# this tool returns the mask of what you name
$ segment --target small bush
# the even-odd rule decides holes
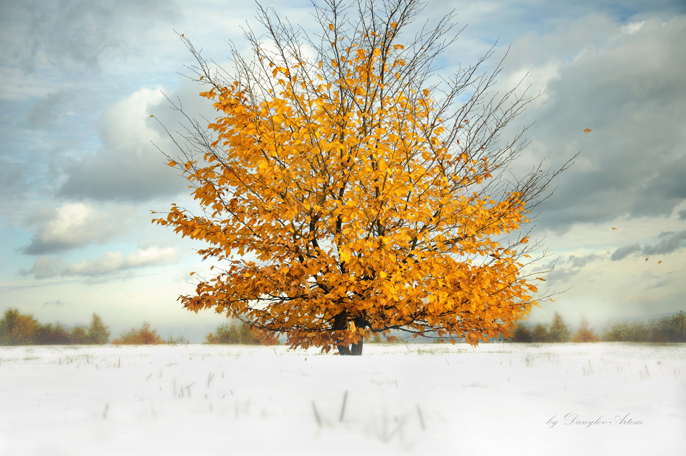
[[[250,328],[250,326],[242,322],[238,323],[233,322],[230,326],[227,322],[219,326],[216,331],[216,336],[212,333],[207,335],[205,344],[230,344],[253,345],[279,345],[278,339],[265,331],[261,331],[256,328]]]
[[[573,342],[578,343],[599,342],[600,339],[593,329],[589,327],[589,323],[586,318],[582,318],[581,326],[579,329],[574,335],[572,339]]]
[[[168,344],[187,344],[190,342],[183,337],[184,336],[179,336],[179,338],[175,339],[174,340],[171,336],[171,334],[166,342]]]
[[[120,338],[115,339],[112,343],[117,345],[122,344],[142,345],[149,344],[164,344],[164,342],[156,332],[156,330],[150,330],[150,324],[144,321],[142,328],[138,330],[134,329],[126,333],[120,335]]]

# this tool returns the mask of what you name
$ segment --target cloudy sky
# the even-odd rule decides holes
[[[167,211],[173,201],[183,207],[195,207],[186,183],[155,146],[174,155],[174,145],[152,114],[172,131],[183,131],[184,124],[162,92],[196,119],[215,119],[210,102],[197,94],[205,88],[187,79],[196,61],[175,32],[183,33],[199,51],[233,75],[229,41],[250,61],[250,47],[240,27],[266,39],[266,30],[257,19],[258,4],[233,0],[120,0],[0,1],[0,6],[0,231],[0,313],[13,306],[44,323],[87,324],[95,311],[110,325],[113,338],[147,320],[164,337],[182,335],[196,344],[226,319],[209,311],[197,314],[184,310],[176,298],[196,290],[192,271],[210,278],[209,266],[195,251],[205,245],[176,235],[171,228],[151,224],[151,210]],[[450,79],[461,66],[472,64],[498,42],[484,70],[490,70],[510,47],[497,88],[511,88],[526,74],[531,93],[546,92],[512,123],[517,129],[536,121],[526,134],[530,144],[521,155],[521,163],[558,167],[579,151],[575,164],[552,182],[557,189],[536,220],[532,238],[541,240],[550,255],[539,263],[539,269],[556,262],[555,270],[547,275],[547,286],[563,293],[532,311],[530,321],[548,322],[557,310],[574,326],[585,315],[598,330],[608,322],[655,317],[686,308],[686,130],[683,126],[686,113],[686,3],[680,0],[650,0],[553,2],[540,0],[484,1],[429,0],[417,19],[403,31],[399,42],[410,43],[424,24],[431,29],[454,8],[453,33],[467,26],[456,41],[436,59],[437,75]],[[265,0],[260,3],[305,32],[316,43],[322,32],[309,0]],[[358,17],[355,6],[346,12],[352,22]]]

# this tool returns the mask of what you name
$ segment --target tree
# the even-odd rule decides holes
[[[654,324],[655,329],[652,331],[656,335],[650,338],[656,342],[686,342],[686,312],[680,311],[673,315],[664,317]]]
[[[543,324],[536,324],[533,329],[531,335],[532,342],[541,343],[546,343],[550,341],[550,337],[549,330],[547,326]]]
[[[150,324],[144,321],[142,328],[138,330],[134,328],[128,332],[120,335],[120,338],[115,339],[112,343],[115,344],[133,344],[137,345],[148,344],[163,344],[164,342],[154,329],[150,330]]]
[[[37,333],[34,343],[40,345],[67,345],[71,343],[71,337],[68,329],[60,323],[56,323],[54,326],[51,324],[41,325]]]
[[[108,330],[108,326],[104,325],[101,318],[97,314],[93,313],[91,323],[88,329],[88,334],[87,339],[90,344],[96,344],[100,345],[109,343],[110,331]]]
[[[559,313],[555,312],[553,320],[549,330],[549,337],[551,342],[568,342],[570,339],[570,329],[564,321]]]
[[[601,340],[592,328],[590,328],[589,323],[585,317],[582,317],[582,321],[581,326],[579,329],[574,335],[572,339],[573,342],[578,343],[597,342]]]
[[[500,97],[485,95],[500,71],[500,63],[490,76],[475,73],[493,50],[472,66],[459,72],[442,102],[434,101],[439,91],[426,83],[432,59],[448,45],[436,43],[452,13],[410,50],[397,41],[400,33],[418,13],[418,0],[396,0],[380,14],[373,4],[359,5],[360,20],[350,37],[340,2],[329,0],[326,12],[315,5],[327,41],[319,47],[307,40],[318,52],[317,65],[305,59],[296,37],[280,23],[275,25],[261,6],[262,20],[277,47],[275,54],[264,49],[252,33],[245,33],[258,60],[249,66],[233,47],[232,51],[240,75],[226,79],[212,70],[184,35],[179,35],[199,64],[194,80],[211,87],[200,95],[212,100],[220,116],[205,129],[195,119],[185,139],[195,147],[187,151],[169,133],[184,157],[169,159],[168,165],[178,168],[192,184],[194,197],[205,211],[203,217],[173,204],[166,217],[152,220],[158,224],[175,226],[174,232],[211,244],[197,253],[228,263],[216,277],[198,282],[195,294],[178,297],[188,310],[213,309],[261,330],[286,334],[290,348],[316,346],[327,352],[335,346],[342,355],[362,353],[363,339],[395,329],[431,338],[460,337],[473,344],[511,333],[518,320],[530,312],[537,289],[522,270],[534,246],[528,245],[529,236],[515,231],[530,221],[527,214],[548,198],[543,193],[552,179],[571,162],[549,175],[539,165],[523,178],[508,181],[507,169],[525,145],[520,140],[525,129],[509,143],[496,147],[500,132],[533,98],[518,97],[508,106],[515,89]],[[471,98],[455,113],[446,112],[457,96],[471,93]]]
[[[521,323],[516,326],[514,333],[514,337],[513,338],[514,342],[528,343],[533,342],[533,338],[532,331],[526,324]]]
[[[85,345],[89,344],[89,340],[87,328],[83,325],[76,325],[72,330],[70,336],[70,340],[71,344],[81,345]]]
[[[31,315],[26,315],[22,314],[16,309],[7,309],[2,320],[0,320],[0,345],[32,345],[36,339],[40,326],[36,319]]]

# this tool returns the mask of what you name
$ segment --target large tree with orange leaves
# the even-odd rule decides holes
[[[169,165],[178,167],[193,185],[193,195],[206,212],[199,217],[173,204],[166,217],[152,221],[175,227],[175,232],[211,244],[198,254],[223,261],[228,266],[213,278],[198,283],[195,295],[178,297],[189,310],[211,309],[239,319],[262,331],[287,334],[287,343],[293,348],[321,347],[325,352],[336,346],[340,354],[362,354],[363,340],[374,334],[398,330],[428,337],[464,337],[471,345],[501,335],[509,337],[518,320],[530,311],[537,289],[522,272],[521,258],[529,256],[528,236],[515,233],[529,220],[527,214],[545,199],[541,194],[561,168],[550,175],[538,167],[523,178],[506,181],[503,173],[522,149],[521,133],[510,143],[496,148],[498,134],[532,98],[519,97],[506,107],[513,91],[498,99],[483,99],[501,66],[489,76],[475,76],[479,66],[490,54],[459,74],[441,103],[434,101],[439,91],[425,84],[431,61],[446,45],[436,46],[446,19],[410,52],[397,37],[418,12],[418,0],[394,0],[380,15],[373,4],[359,5],[360,20],[350,36],[338,0],[327,0],[327,11],[315,6],[324,34],[314,62],[305,58],[296,37],[259,7],[277,51],[269,53],[251,33],[245,33],[257,58],[249,66],[233,48],[239,78],[224,79],[198,54],[185,36],[180,36],[198,62],[195,79],[211,87],[199,95],[213,100],[219,116],[204,129],[194,120],[193,151],[182,150],[184,158],[169,158]],[[447,116],[446,109],[463,93],[471,95],[457,112]]]

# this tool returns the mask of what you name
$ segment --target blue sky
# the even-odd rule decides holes
[[[240,27],[266,39],[266,30],[257,20],[256,3],[232,1],[0,1],[0,192],[0,235],[0,313],[13,306],[45,323],[87,324],[93,311],[101,315],[115,336],[147,320],[164,337],[182,335],[196,344],[226,319],[209,311],[196,314],[184,310],[175,298],[194,291],[196,281],[189,272],[209,277],[210,260],[203,262],[194,251],[204,244],[179,237],[169,228],[151,224],[151,210],[167,211],[173,201],[183,207],[195,207],[185,180],[170,167],[153,143],[169,154],[177,151],[163,129],[149,118],[151,113],[172,131],[183,132],[182,120],[162,94],[183,103],[184,111],[198,119],[215,117],[209,101],[198,96],[203,87],[183,77],[196,62],[174,31],[184,34],[202,54],[233,74],[229,41],[250,61],[250,47]],[[510,46],[495,91],[510,90],[526,73],[530,94],[546,90],[503,134],[503,140],[511,139],[523,126],[536,122],[525,135],[530,142],[513,170],[525,170],[544,159],[544,166],[555,168],[580,151],[574,166],[553,181],[555,191],[534,223],[532,238],[541,240],[550,256],[538,263],[538,269],[557,263],[545,282],[552,290],[569,290],[532,311],[531,321],[549,322],[555,310],[576,326],[585,315],[598,330],[608,322],[654,317],[686,308],[686,129],[682,128],[686,109],[686,6],[682,1],[564,2],[542,1],[429,1],[400,39],[409,44],[424,25],[431,30],[454,9],[452,36],[466,25],[459,38],[436,59],[437,75],[449,79],[462,66],[472,64],[498,42],[484,70],[492,69]],[[310,1],[261,1],[315,41],[321,32]],[[355,3],[346,13],[353,24],[358,17]]]

